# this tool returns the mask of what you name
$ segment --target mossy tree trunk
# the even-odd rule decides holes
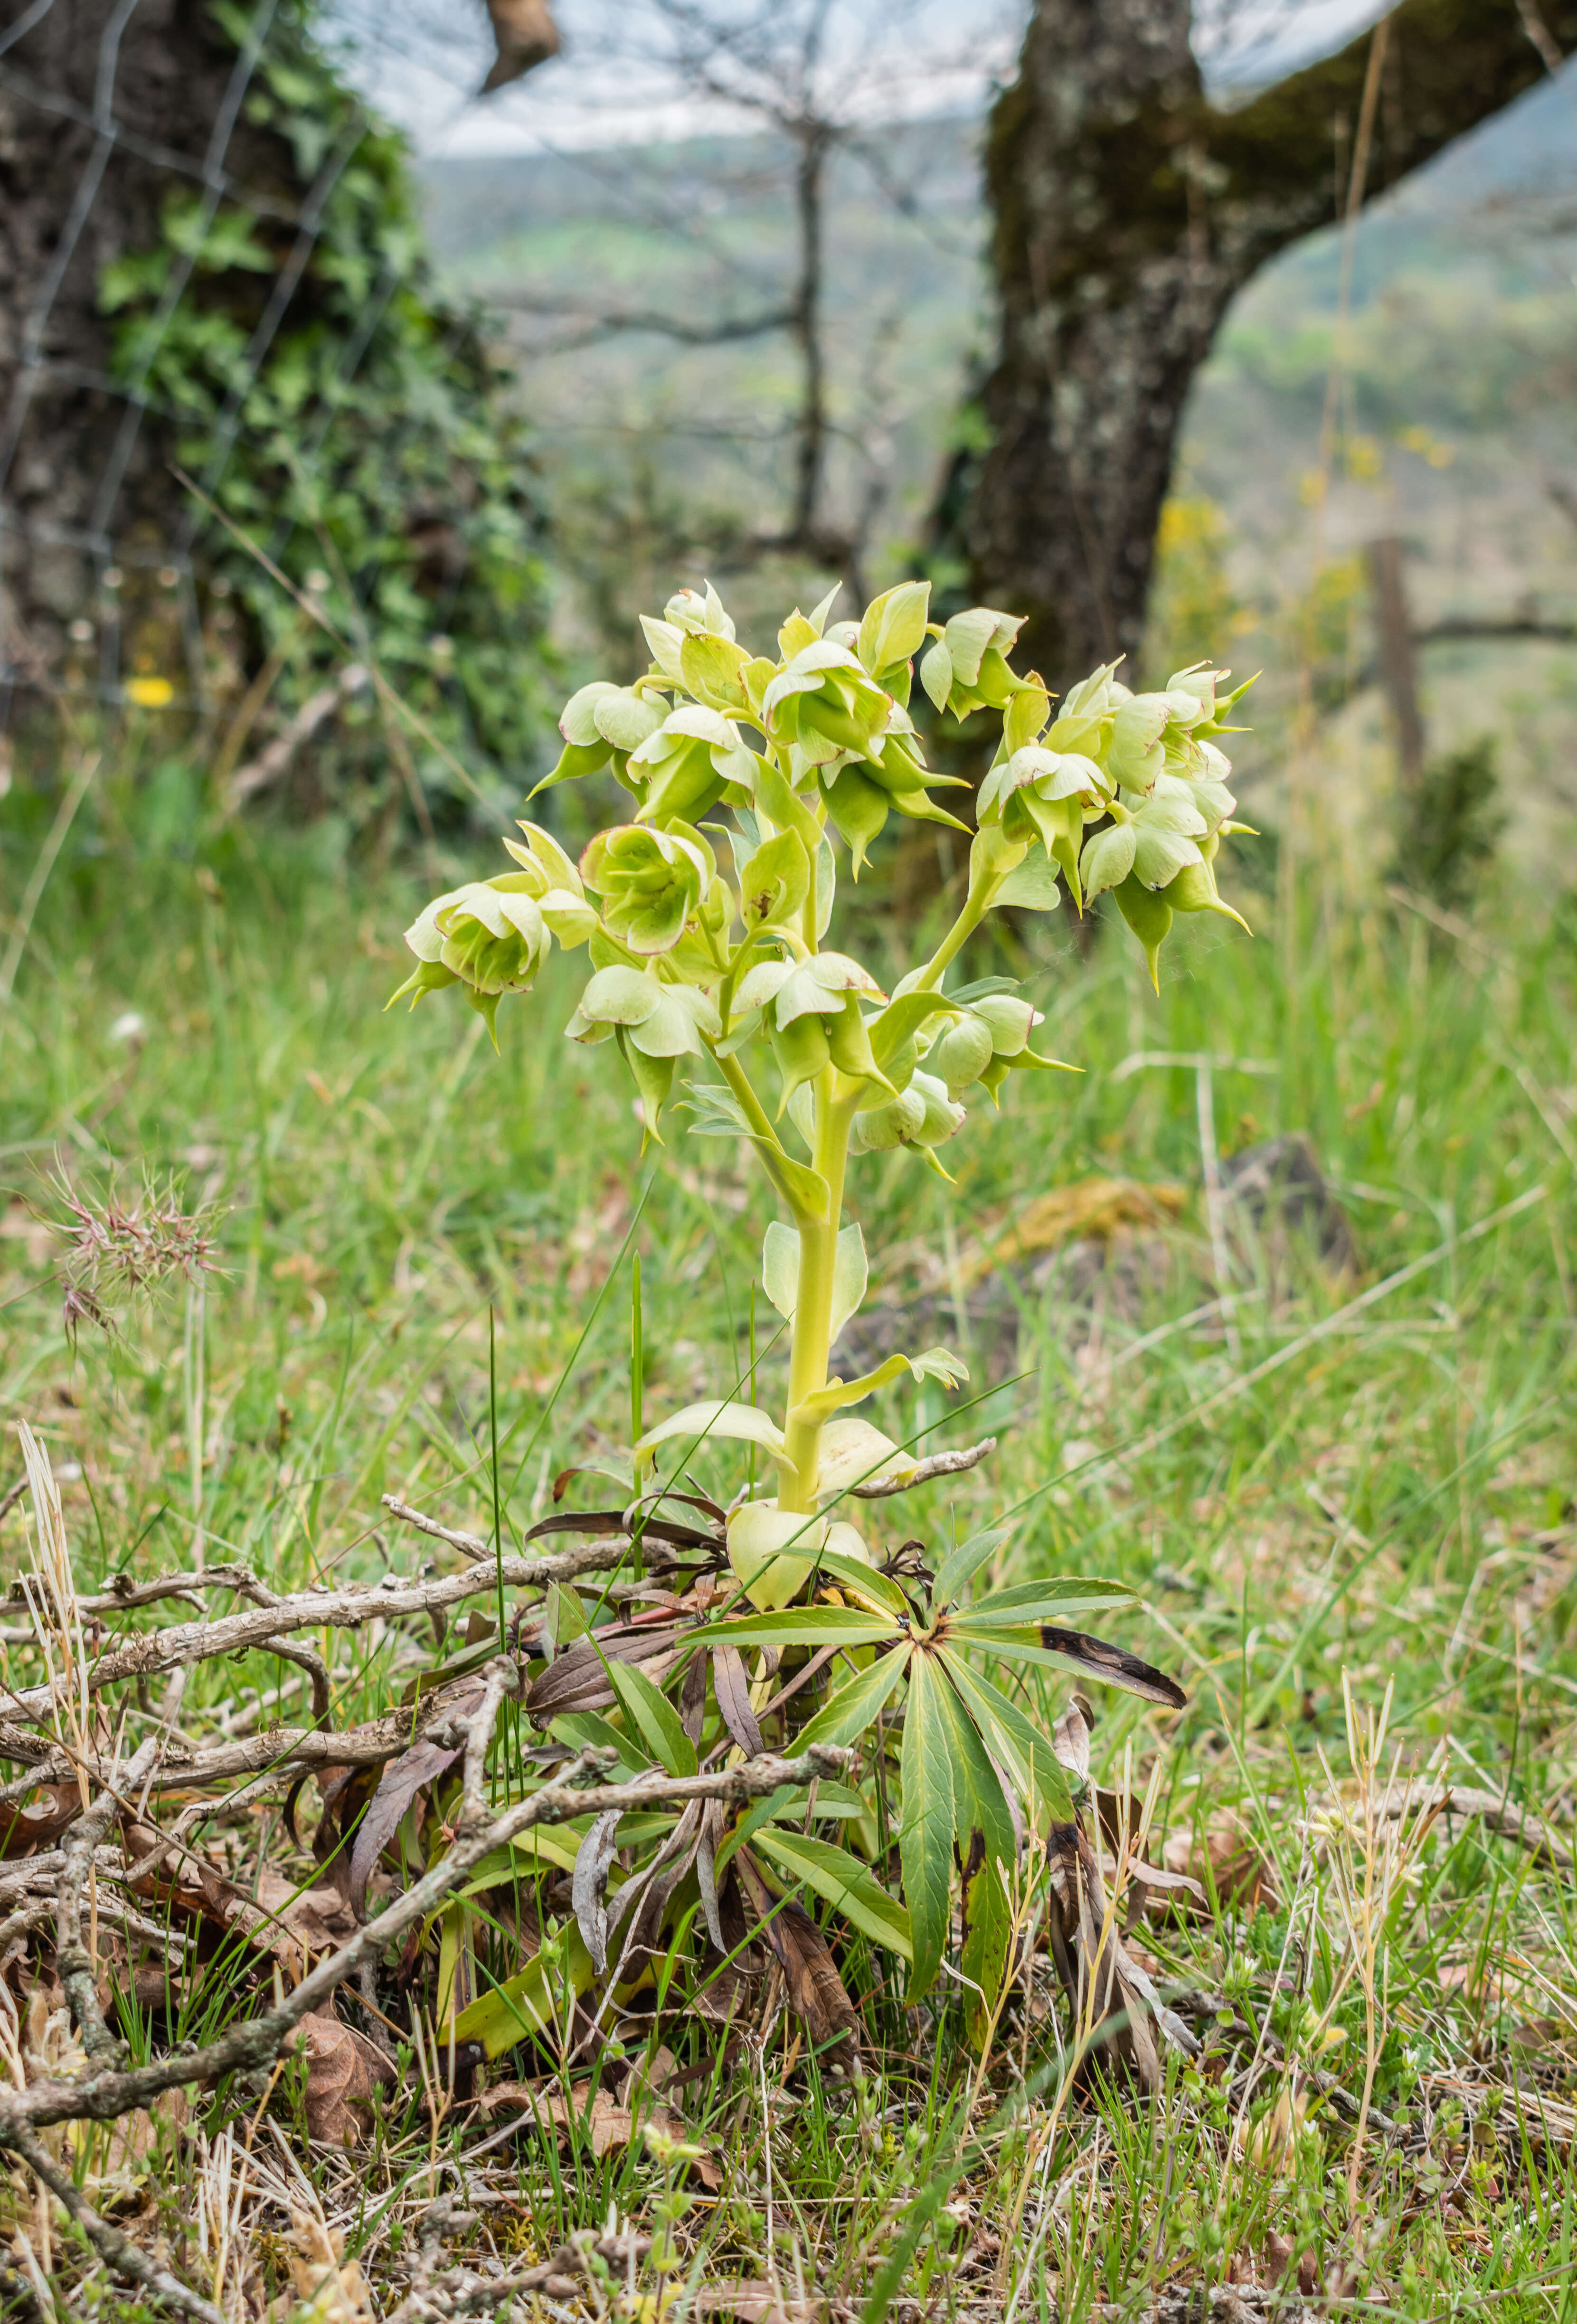
[[[169,472],[170,432],[159,410],[143,411],[111,374],[110,331],[99,298],[104,271],[124,252],[155,245],[161,206],[173,189],[241,188],[251,209],[272,213],[288,235],[303,197],[284,140],[253,128],[244,111],[245,69],[204,0],[57,0],[48,10],[20,9],[0,61],[0,658],[24,674],[57,661],[63,622],[85,610],[115,542],[144,536],[155,558],[172,534],[171,506],[180,495]],[[229,99],[237,100],[227,136],[215,136]]]
[[[1228,111],[1209,102],[1190,45],[1190,0],[1035,0],[1017,76],[991,114],[986,167],[1001,321],[998,359],[983,394],[989,441],[962,519],[965,547],[981,598],[1028,612],[1024,659],[1057,687],[1140,643],[1157,525],[1188,391],[1231,298],[1276,252],[1342,214],[1373,33]],[[1381,192],[1533,85],[1577,44],[1574,0],[1404,0],[1388,20],[1365,191]]]

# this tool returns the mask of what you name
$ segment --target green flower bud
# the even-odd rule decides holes
[[[876,677],[895,665],[907,663],[923,643],[926,635],[930,583],[925,580],[899,584],[871,602],[859,626],[855,651],[865,669]]]
[[[1137,847],[1137,835],[1125,811],[1120,810],[1122,819],[1096,833],[1084,847],[1079,868],[1086,904],[1106,890],[1115,888],[1127,879],[1132,871]]]
[[[991,1035],[992,1055],[1012,1058],[1025,1051],[1032,1027],[1044,1021],[1042,1014],[1031,1003],[1009,992],[984,995],[972,1004],[972,1012],[986,1026]]]
[[[769,1028],[771,1045],[782,1079],[782,1091],[778,1111],[779,1119],[797,1088],[813,1080],[832,1060],[827,1028],[818,1014],[797,1016],[787,1027],[771,1022]]]
[[[873,978],[860,964],[839,953],[824,952],[802,963],[771,961],[761,963],[747,972],[737,989],[735,1012],[742,1017],[757,1009],[768,1009],[770,1020],[783,1027],[810,1012],[829,1018],[841,1014],[846,994],[866,994],[879,1001],[884,999]]]
[[[565,945],[572,947],[587,939],[596,925],[596,911],[586,900],[579,872],[549,833],[541,827],[522,820],[516,826],[527,835],[524,844],[505,836],[503,844],[522,870],[525,890],[536,901],[551,933]]]
[[[845,752],[863,759],[876,738],[886,732],[894,706],[891,696],[876,683],[847,647],[825,637],[802,648],[768,686],[763,697],[763,717],[773,740],[798,742],[808,765],[828,764]]]
[[[920,1125],[913,1133],[908,1142],[928,1148],[936,1148],[958,1132],[966,1119],[965,1109],[951,1098],[943,1081],[925,1072],[916,1072],[904,1096],[920,1095],[923,1109]]]
[[[887,795],[861,767],[844,764],[826,790],[827,811],[835,827],[850,846],[853,875],[857,881],[870,843],[880,834],[888,818],[891,804]]]
[[[701,835],[624,824],[597,834],[584,852],[580,869],[586,885],[603,899],[603,920],[609,932],[639,954],[655,954],[670,950],[678,941],[687,921],[698,912],[705,891],[715,878],[715,861]]]
[[[982,1017],[968,1010],[941,1034],[927,1055],[927,1071],[943,1081],[950,1097],[955,1099],[977,1082],[993,1055],[991,1030]]]
[[[926,1120],[926,1105],[923,1093],[915,1089],[912,1083],[894,1101],[856,1114],[851,1135],[851,1148],[856,1152],[889,1151],[911,1141]]]
[[[687,705],[669,714],[659,729],[629,755],[629,777],[649,786],[637,819],[642,823],[681,821],[693,824],[721,799],[728,784],[738,786],[747,797],[752,793],[757,762],[729,718],[704,706]]]
[[[1156,797],[1147,800],[1134,814],[1132,827],[1136,841],[1131,876],[1151,890],[1166,887],[1185,866],[1198,864],[1202,860],[1196,839],[1206,835],[1207,824],[1187,797]],[[1176,788],[1185,791],[1188,787],[1179,784]]]
[[[945,1083],[927,1072],[918,1071],[898,1097],[887,1104],[856,1114],[850,1142],[854,1151],[886,1151],[901,1145],[931,1149],[954,1135],[966,1119],[964,1109],[951,1099]]]
[[[1136,877],[1130,877],[1114,888],[1115,898],[1122,915],[1145,951],[1154,988],[1158,992],[1158,951],[1170,929],[1173,915],[1169,905],[1160,896]]]
[[[602,1041],[621,1029],[643,1056],[665,1057],[705,1054],[702,1036],[716,1040],[722,1032],[716,1007],[709,993],[699,988],[660,982],[654,964],[645,972],[618,964],[599,969],[589,982],[566,1030],[567,1037],[588,1043]]]
[[[1166,696],[1152,694],[1128,696],[1117,704],[1103,759],[1108,775],[1130,790],[1147,794],[1165,766],[1165,752],[1161,738],[1168,721],[1169,706]]]
[[[708,581],[704,595],[689,589],[681,590],[669,599],[664,608],[664,621],[670,625],[691,634],[711,633],[729,641],[735,639],[735,626],[712,585]]]

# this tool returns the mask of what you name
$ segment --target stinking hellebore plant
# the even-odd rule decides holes
[[[1216,853],[1232,825],[1223,673],[1199,665],[1138,695],[1103,666],[1054,706],[1040,679],[1010,668],[1018,620],[981,607],[933,623],[925,582],[889,589],[855,622],[829,622],[834,598],[783,623],[775,659],[748,651],[715,591],[680,593],[643,625],[651,664],[632,685],[587,684],[564,707],[562,755],[540,788],[609,771],[630,798],[629,819],[599,832],[576,862],[535,822],[504,843],[517,868],[438,896],[406,933],[418,964],[395,999],[456,987],[493,1028],[500,999],[530,990],[553,945],[587,947],[591,973],[566,1032],[577,1042],[615,1042],[636,1084],[647,1141],[686,1112],[690,1134],[747,1139],[786,1214],[766,1230],[762,1282],[790,1332],[788,1395],[780,1417],[734,1399],[692,1404],[647,1431],[634,1448],[637,1484],[669,1440],[748,1440],[775,1464],[775,1491],[738,1499],[719,1545],[753,1613],[700,1601],[683,1646],[712,1651],[724,1744],[749,1740],[771,1687],[734,1683],[739,1646],[844,1650],[856,1673],[823,1700],[802,1696],[813,1740],[856,1741],[904,1687],[898,1830],[907,1912],[843,1848],[778,1832],[761,1809],[746,1819],[780,1872],[807,1882],[911,1963],[911,1998],[930,1985],[945,1949],[954,1844],[969,1880],[989,1866],[1001,1937],[1003,1859],[1015,1845],[1002,1778],[1036,1829],[1074,1817],[1067,1781],[1047,1738],[966,1656],[1051,1664],[1175,1702],[1178,1691],[1135,1658],[1061,1627],[1070,1614],[1128,1601],[1111,1583],[1052,1578],[965,1602],[958,1595],[1000,1537],[948,1554],[936,1577],[912,1559],[879,1568],[857,1527],[834,1512],[851,1492],[901,1489],[921,1464],[851,1409],[903,1374],[955,1388],[966,1371],[945,1348],[896,1355],[853,1380],[831,1372],[832,1349],[868,1287],[862,1228],[842,1222],[849,1167],[901,1146],[945,1177],[937,1150],[964,1128],[970,1092],[996,1100],[1010,1074],[1056,1069],[1029,1044],[1040,1013],[1003,977],[945,986],[961,949],[991,908],[1054,909],[1065,887],[1081,909],[1109,890],[1151,969],[1176,911],[1232,914],[1216,891]],[[853,954],[828,946],[841,848],[853,879],[892,815],[967,829],[936,797],[958,780],[927,770],[909,707],[916,668],[938,715],[999,718],[1001,740],[978,796],[964,900],[939,945],[886,991]],[[682,1724],[654,1677],[698,1667],[693,1651],[642,1662],[595,1630],[539,1679],[527,1705],[540,1722],[594,1708],[592,1694],[562,1692],[575,1654],[635,1742],[669,1766],[685,1763],[701,1711]],[[878,1851],[867,1803],[854,1792],[835,1809]],[[713,1896],[722,1856],[714,1845],[701,1892]]]

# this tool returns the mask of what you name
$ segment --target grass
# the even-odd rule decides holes
[[[945,1152],[951,1188],[904,1155],[866,1162],[853,1194],[880,1282],[959,1308],[982,1404],[952,1425],[938,1390],[892,1398],[877,1425],[936,1447],[994,1431],[1000,1451],[978,1471],[866,1511],[872,1539],[943,1541],[1011,1507],[1010,1572],[1091,1566],[1132,1582],[1145,1604],[1121,1642],[1182,1677],[1191,1705],[1175,1715],[1115,1695],[1096,1705],[1093,1771],[1104,1787],[1156,1798],[1148,1854],[1193,1869],[1209,1901],[1135,1931],[1161,1982],[1204,1996],[1202,2060],[1172,2059],[1158,2098],[1065,2086],[1047,1964],[1010,1997],[985,2066],[966,2050],[955,1983],[907,2015],[859,1943],[844,1950],[851,1987],[869,1996],[870,2072],[851,2085],[807,2056],[789,2017],[726,2066],[711,2027],[667,2029],[683,2064],[717,2059],[683,2088],[684,2131],[718,2158],[722,2183],[701,2189],[649,2150],[523,2135],[462,2165],[475,2132],[425,2107],[420,2060],[353,2157],[308,2139],[297,2067],[238,2113],[210,2097],[128,2177],[127,2212],[237,2319],[289,2285],[289,2211],[317,2207],[392,2309],[424,2202],[461,2183],[479,2224],[454,2234],[474,2258],[539,2256],[572,2231],[669,2215],[678,2284],[777,2271],[786,2305],[826,2297],[839,2314],[1071,2319],[1146,2310],[1161,2283],[1315,2282],[1323,2300],[1397,2314],[1565,2318],[1577,2283],[1571,2094],[1577,2080],[1577,1923],[1570,1881],[1471,1817],[1387,1819],[1387,1779],[1430,1770],[1567,1824],[1577,1767],[1572,1259],[1577,915],[1491,892],[1465,934],[1340,878],[1337,852],[1311,845],[1296,887],[1249,909],[1263,935],[1183,927],[1157,1000],[1127,947],[1102,934],[1085,958],[1059,915],[1025,939],[1047,1046],[1084,1076],[1023,1076]],[[566,1047],[574,966],[502,1013],[496,1058],[478,1021],[440,1000],[384,1017],[414,891],[279,835],[206,836],[189,855],[133,853],[107,811],[46,891],[3,1020],[0,1403],[43,1435],[62,1483],[78,1585],[187,1564],[199,1526],[208,1558],[239,1556],[276,1589],[423,1562],[380,1506],[385,1489],[489,1534],[495,1424],[506,1540],[543,1511],[558,1471],[628,1441],[629,1267],[609,1279],[639,1202],[647,1416],[726,1386],[747,1363],[765,1200],[728,1146],[671,1138],[640,1164],[629,1089],[603,1052]],[[78,1186],[171,1170],[218,1209],[226,1276],[204,1297],[63,1342],[46,1237],[55,1159]],[[1134,1052],[1200,1050],[1276,1069],[1215,1073],[1215,1136],[1223,1154],[1285,1130],[1307,1134],[1352,1222],[1359,1271],[1334,1277],[1305,1247],[1243,1257],[1231,1343],[1213,1302],[1193,1072],[1111,1069]],[[1055,1184],[1111,1174],[1190,1192],[1164,1260],[1141,1236],[1093,1310],[1017,1277],[1017,1358],[960,1288],[973,1242]],[[193,1730],[257,1693],[264,1717],[304,1701],[292,1665],[256,1658],[196,1669],[180,1718]],[[385,1708],[415,1650],[394,1632],[339,1639],[336,1723]],[[57,2223],[46,2272],[60,2300],[132,2317]],[[282,1846],[276,1829],[217,1827],[211,1841],[239,1878]],[[587,2311],[650,2314],[651,2261],[587,2294]],[[174,2031],[197,2038],[237,2005],[221,1959]],[[14,903],[37,842],[12,801],[5,882]],[[731,1489],[729,1456],[703,1447],[695,1473]],[[7,1569],[23,1556],[22,1510],[0,1522]],[[1428,1262],[1368,1305],[1362,1291]]]

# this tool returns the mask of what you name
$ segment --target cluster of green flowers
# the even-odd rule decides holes
[[[631,687],[593,681],[565,706],[562,756],[541,787],[607,771],[633,798],[632,819],[597,834],[576,865],[546,830],[528,822],[506,845],[521,868],[438,897],[406,934],[420,964],[395,998],[458,984],[492,1027],[500,997],[530,988],[552,943],[589,945],[593,973],[567,1031],[583,1042],[615,1038],[634,1075],[654,1137],[682,1057],[729,1060],[755,1038],[770,1045],[780,1081],[779,1104],[814,1145],[813,1089],[828,1068],[859,1085],[852,1150],[935,1149],[963,1124],[963,1095],[978,1084],[994,1099],[1009,1071],[1049,1064],[1028,1047],[1036,1012],[1001,979],[942,996],[941,976],[962,939],[993,904],[1051,909],[1064,882],[1079,908],[1109,889],[1152,965],[1176,910],[1231,912],[1216,891],[1214,859],[1234,809],[1220,736],[1235,694],[1217,692],[1223,672],[1179,671],[1163,691],[1132,695],[1106,666],[1072,690],[1054,719],[1047,688],[1010,668],[1018,621],[985,608],[929,622],[927,583],[906,583],[878,596],[859,622],[827,622],[833,599],[782,625],[777,660],[747,652],[715,590],[681,592],[643,626],[652,662]],[[977,797],[969,896],[958,926],[936,959],[900,982],[890,1001],[861,963],[822,946],[836,876],[831,835],[847,844],[854,877],[890,813],[967,828],[932,796],[960,780],[928,770],[908,706],[917,657],[920,684],[939,715],[1001,714],[1001,744]],[[761,1136],[748,1111],[697,1125]],[[713,837],[729,840],[734,884],[719,872]],[[730,809],[734,831],[704,819]]]

